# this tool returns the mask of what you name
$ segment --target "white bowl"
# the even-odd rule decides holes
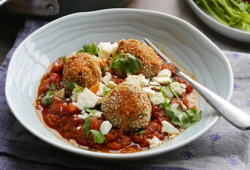
[[[210,15],[206,13],[201,9],[197,6],[193,0],[187,0],[187,2],[190,6],[192,9],[203,22],[216,31],[221,34],[228,37],[239,41],[246,42],[250,42],[250,33],[246,31],[235,28],[230,27],[223,24],[218,21]]]
[[[196,124],[184,131],[181,135],[157,148],[130,154],[120,154],[95,152],[78,148],[59,138],[52,133],[43,123],[39,118],[34,108],[34,104],[38,86],[41,78],[48,66],[59,57],[69,54],[76,51],[81,48],[83,44],[95,42],[107,41],[114,42],[124,38],[127,39],[131,38],[140,39],[146,37],[151,40],[166,54],[176,61],[192,74],[196,77],[197,81],[227,100],[231,97],[233,84],[233,77],[230,65],[226,57],[209,39],[193,26],[186,22],[176,17],[162,13],[151,11],[132,9],[111,9],[92,12],[80,13],[73,14],[53,21],[39,29],[25,39],[16,50],[11,59],[6,80],[6,97],[9,105],[13,113],[23,126],[36,136],[44,141],[57,147],[77,154],[95,158],[110,159],[131,159],[148,157],[164,153],[175,149],[187,144],[200,136],[214,125],[220,116],[212,110],[204,100],[199,99],[199,109],[203,111],[201,120]]]

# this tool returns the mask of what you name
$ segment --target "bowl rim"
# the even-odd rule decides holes
[[[168,152],[183,146],[193,141],[199,137],[212,127],[219,119],[221,115],[217,115],[213,122],[208,125],[202,130],[197,133],[193,136],[179,144],[176,144],[170,148],[165,148],[154,150],[156,149],[150,149],[146,151],[141,152],[137,152],[129,154],[120,154],[106,153],[96,152],[84,149],[80,149],[76,147],[74,148],[65,147],[65,146],[59,143],[52,141],[36,132],[34,129],[29,128],[29,126],[23,121],[21,117],[19,117],[18,113],[13,106],[10,100],[10,97],[8,93],[8,86],[10,70],[9,69],[12,64],[13,60],[17,57],[17,53],[24,43],[27,42],[30,37],[39,33],[44,30],[48,27],[55,25],[58,23],[76,16],[82,16],[94,14],[98,14],[100,15],[104,13],[122,12],[131,12],[142,13],[150,15],[155,15],[162,16],[168,18],[175,19],[179,23],[183,24],[187,27],[191,28],[198,33],[201,37],[207,41],[221,54],[222,58],[226,65],[227,71],[229,71],[230,88],[233,89],[233,75],[232,70],[230,64],[228,60],[222,51],[208,38],[200,31],[188,22],[181,19],[175,16],[161,12],[154,11],[150,10],[138,9],[132,9],[117,8],[113,9],[105,9],[96,11],[86,12],[80,12],[68,15],[57,19],[41,27],[32,33],[22,41],[13,54],[9,64],[6,76],[5,89],[5,95],[9,106],[13,114],[16,118],[27,130],[40,139],[56,147],[76,154],[93,158],[120,160],[137,159],[145,158],[154,156]],[[232,90],[230,90],[225,99],[228,101],[232,95]]]

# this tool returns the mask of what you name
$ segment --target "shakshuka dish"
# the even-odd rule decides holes
[[[49,129],[53,129],[58,132],[60,136],[72,144],[82,148],[100,152],[125,153],[131,153],[153,148],[157,147],[179,135],[183,131],[194,124],[201,119],[201,111],[197,111],[197,96],[192,86],[174,73],[174,65],[165,63],[155,52],[151,47],[135,39],[123,39],[118,42],[102,42],[98,44],[85,44],[82,49],[68,56],[59,57],[48,69],[41,79],[36,100],[36,108],[37,112]]]

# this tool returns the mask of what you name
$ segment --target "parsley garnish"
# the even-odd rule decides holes
[[[102,135],[100,131],[94,130],[90,130],[90,133],[91,131],[94,139],[94,142],[99,144],[103,143],[105,139],[104,135]]]
[[[92,55],[98,54],[99,52],[99,50],[95,42],[91,43],[93,44],[85,44],[84,43],[83,48],[76,52],[76,54],[83,53],[83,52],[87,52],[91,54]]]
[[[169,107],[165,108],[166,112],[166,114],[170,119],[173,124],[178,125],[182,128],[187,128],[191,126],[197,122],[201,119],[201,113],[203,112],[197,112],[196,109],[191,108],[189,109],[185,112],[180,111],[178,108],[173,108]]]
[[[45,105],[48,105],[52,103],[52,97],[54,93],[54,92],[56,89],[55,83],[52,83],[49,88],[47,92],[46,91],[46,95],[42,98],[41,102]]]
[[[110,68],[116,70],[121,70],[123,74],[127,75],[131,75],[134,74],[140,70],[142,66],[142,62],[138,59],[132,55],[128,53],[126,54],[116,54],[113,59],[112,59]]]
[[[136,134],[140,135],[138,134],[144,134],[145,133],[145,129],[141,129],[141,130],[136,131]]]
[[[94,142],[100,144],[104,142],[105,138],[103,134],[100,133],[102,132],[93,129],[89,130],[90,128],[90,124],[91,122],[89,117],[88,116],[85,120],[84,127],[84,132],[88,137],[88,133],[91,132],[93,136],[94,140]]]
[[[67,85],[67,89],[73,91],[74,89],[76,93],[82,92],[84,88],[84,87],[77,85],[77,84],[70,81],[69,81]]]

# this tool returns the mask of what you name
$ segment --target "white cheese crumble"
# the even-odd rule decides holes
[[[172,82],[172,80],[168,77],[155,77],[151,80],[157,82],[161,84],[167,84]]]
[[[84,120],[85,119],[90,116],[86,113],[82,114],[77,115],[77,117]]]
[[[91,111],[89,114],[89,116],[94,117],[101,117],[103,112],[96,110],[95,111],[94,115]]]
[[[166,132],[170,135],[176,134],[180,134],[180,131],[168,122],[164,120],[165,121],[160,122],[162,123],[162,127],[161,132],[163,132],[161,133]]]
[[[164,69],[160,71],[157,76],[152,79],[153,82],[157,82],[161,84],[167,84],[172,82],[171,78],[170,80],[171,75],[171,71],[167,69]]]
[[[171,103],[171,108],[177,108],[179,105],[179,103],[173,103],[172,105]]]
[[[168,69],[164,69],[162,70],[158,73],[157,77],[171,77],[171,71]]]
[[[147,87],[143,88],[143,89],[148,96],[152,104],[153,103],[154,105],[158,105],[164,103],[165,100],[161,92],[157,92],[148,87]]]
[[[87,88],[85,88],[82,93],[77,93],[77,102],[73,102],[72,104],[74,104],[77,108],[81,110],[85,107],[92,108],[96,107],[95,106],[98,102],[100,98],[100,97],[97,96],[93,93]]]
[[[124,80],[127,82],[135,84],[138,84],[143,87],[149,84],[149,80],[145,78],[145,76],[141,74],[137,75],[130,75]]]
[[[116,85],[113,81],[107,81],[109,82],[105,83],[105,86],[112,89],[116,87],[117,83]]]
[[[80,130],[81,128],[81,126],[79,126],[78,125],[77,130]]]
[[[186,92],[186,88],[185,90],[186,86],[187,85],[178,82],[174,82],[170,84],[170,87],[171,91],[175,92],[177,95],[181,95],[181,94]]]
[[[100,43],[99,43],[97,47],[99,48],[99,58],[105,60],[106,60],[111,56],[109,55],[114,55],[118,47],[118,43],[116,42],[112,44],[109,42],[102,42]]]
[[[155,135],[152,139],[148,139],[150,145],[149,146],[150,149],[155,148],[161,145],[162,144],[162,140],[161,142]]]
[[[111,73],[108,72],[102,79],[103,82],[106,83],[110,81],[112,77]]]
[[[103,121],[100,127],[100,130],[103,135],[104,135],[108,134],[112,127],[112,124],[108,121]]]

